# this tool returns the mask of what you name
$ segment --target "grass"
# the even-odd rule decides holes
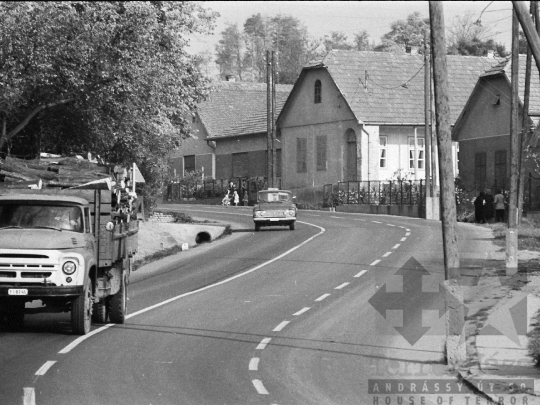
[[[540,312],[535,315],[535,322],[534,327],[527,335],[529,339],[528,345],[528,349],[530,354],[534,359],[537,365],[540,365]]]
[[[518,227],[518,250],[540,251],[540,229],[538,221],[532,220],[528,220],[527,218],[523,218],[522,222]],[[493,229],[493,233],[495,238],[494,242],[499,246],[505,246],[506,235],[505,235],[507,228],[506,224],[500,223],[496,223],[487,225]]]

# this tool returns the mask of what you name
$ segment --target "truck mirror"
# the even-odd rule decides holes
[[[112,222],[108,222],[105,227],[107,231],[112,232],[114,229],[114,223]]]

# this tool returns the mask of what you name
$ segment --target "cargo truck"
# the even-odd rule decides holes
[[[0,321],[16,327],[22,326],[25,314],[39,312],[70,312],[71,328],[74,334],[83,335],[90,331],[92,320],[97,323],[124,323],[127,310],[127,295],[133,257],[137,249],[138,220],[129,219],[131,215],[119,214],[117,197],[108,189],[38,189],[34,190],[4,189],[0,191]],[[40,300],[42,305],[35,308],[25,303]]]

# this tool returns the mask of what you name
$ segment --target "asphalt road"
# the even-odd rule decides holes
[[[195,404],[267,405],[372,404],[374,395],[368,392],[368,379],[373,378],[426,378],[440,368],[444,343],[444,317],[437,316],[437,302],[423,293],[443,278],[440,223],[409,218],[310,211],[300,211],[296,231],[276,227],[254,232],[249,209],[196,206],[169,206],[194,216],[231,222],[235,231],[232,235],[145,267],[134,273],[129,288],[129,318],[124,325],[107,326],[93,325],[93,335],[80,339],[70,334],[68,314],[44,314],[26,315],[24,331],[18,332],[0,330],[0,404],[131,404]]]

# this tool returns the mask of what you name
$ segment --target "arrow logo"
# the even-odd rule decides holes
[[[422,310],[434,310],[438,311],[438,320],[444,315],[445,311],[444,293],[439,284],[432,285],[434,292],[424,291],[423,285],[429,284],[422,281],[423,277],[432,275],[415,259],[411,257],[395,274],[402,277],[403,281],[403,287],[401,292],[388,291],[387,282],[367,301],[387,320],[387,310],[402,311],[402,326],[393,326],[412,346],[429,331],[430,327],[423,326],[422,317],[423,315]]]

